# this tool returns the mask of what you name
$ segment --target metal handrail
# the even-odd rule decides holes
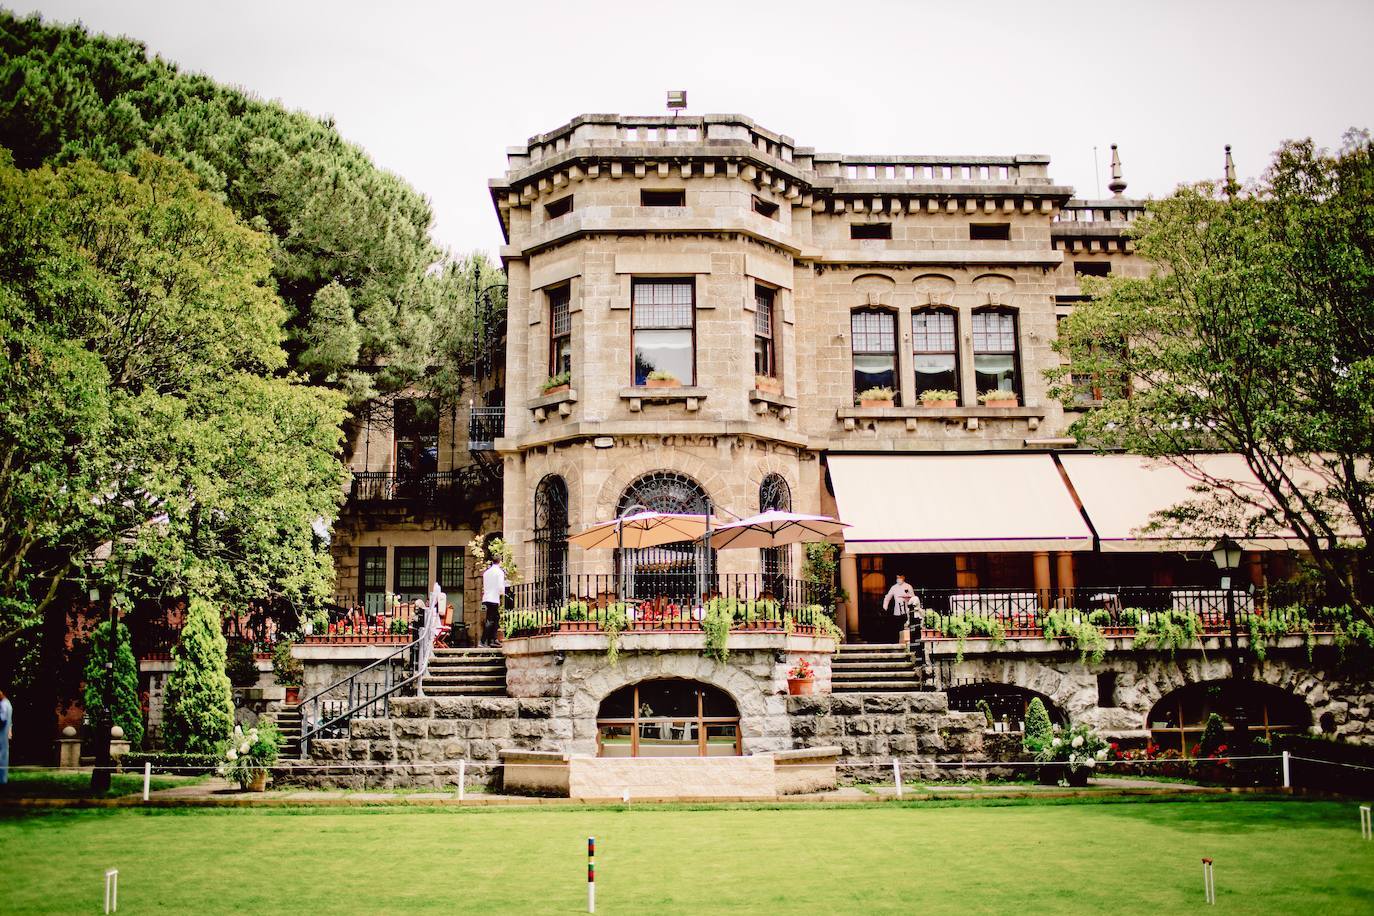
[[[381,702],[383,715],[389,715],[389,697],[423,677],[424,671],[416,670],[393,682],[393,662],[399,658],[405,661],[414,658],[422,639],[418,638],[413,641],[304,699],[297,705],[301,715],[301,757],[308,757],[310,738],[347,725],[358,712]],[[325,718],[320,715],[321,706],[328,702],[325,696],[346,685],[348,693],[346,701],[334,701],[343,704],[343,709],[331,717]],[[358,680],[364,675],[384,665],[384,678],[380,691],[364,696],[371,685]],[[404,674],[408,666],[401,669]]]

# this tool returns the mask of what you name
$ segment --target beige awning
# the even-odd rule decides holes
[[[1202,497],[1194,488],[1200,479],[1166,461],[1131,455],[1060,454],[1061,463],[1096,532],[1103,552],[1175,552],[1210,549],[1222,535],[1239,536],[1239,532],[1192,530],[1187,538],[1169,530],[1147,531],[1155,513]],[[1193,455],[1191,459],[1211,477],[1224,481],[1249,498],[1265,499],[1263,488],[1240,455],[1236,454]],[[1276,529],[1253,537],[1237,537],[1242,546],[1251,550],[1278,549],[1306,549],[1290,529]]]
[[[1049,455],[831,455],[827,460],[841,520],[852,526],[844,531],[846,551],[857,554],[1003,552],[1092,549],[1092,535]]]

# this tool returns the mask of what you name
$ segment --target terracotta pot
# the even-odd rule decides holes
[[[569,388],[569,384],[565,383],[560,385],[554,386],[543,390],[543,396],[552,395],[557,393],[566,392]]]
[[[244,791],[253,792],[265,792],[268,778],[268,773],[265,768],[257,773],[251,781],[244,787]]]
[[[659,389],[666,388],[675,388],[681,386],[680,380],[674,379],[660,379],[648,378],[646,381],[646,387]]]
[[[894,399],[872,399],[860,398],[860,406],[863,408],[890,408],[894,407],[895,403]]]
[[[991,408],[1013,408],[1018,406],[1018,399],[1014,397],[997,400],[989,400],[984,402],[984,406]]]
[[[942,400],[928,400],[922,401],[922,406],[928,408],[941,408],[939,409],[953,408],[957,406],[957,401],[950,399],[944,399]]]
[[[284,687],[285,693],[285,698],[284,700],[287,704],[294,705],[299,703],[300,693],[300,685],[289,685]]]
[[[810,695],[814,694],[814,678],[788,678],[788,693],[793,696]]]
[[[756,389],[763,392],[774,393],[780,393],[781,389],[781,384],[780,379],[764,377],[762,378],[756,378]]]
[[[595,621],[566,621],[560,621],[559,630],[563,632],[594,632],[599,630],[599,624]]]

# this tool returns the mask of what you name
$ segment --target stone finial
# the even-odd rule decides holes
[[[1238,184],[1236,178],[1236,172],[1231,150],[1231,145],[1227,144],[1224,148],[1225,152],[1225,184],[1226,192],[1230,195],[1234,195],[1238,188]]]
[[[1128,184],[1122,179],[1122,168],[1116,144],[1111,144],[1111,180],[1108,185],[1108,189],[1112,191],[1114,197],[1120,198]]]

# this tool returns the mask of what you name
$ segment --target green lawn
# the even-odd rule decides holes
[[[34,771],[19,770],[10,772],[8,786],[3,791],[11,797],[67,798],[92,797],[90,786],[91,777],[89,771],[56,773],[50,770]],[[141,794],[143,789],[143,776],[139,774],[117,774],[112,774],[110,790],[102,797],[113,797],[126,795]],[[150,790],[155,791],[204,781],[206,777],[155,776],[150,779]]]
[[[1297,800],[1198,801],[996,805],[889,804],[847,808],[472,809],[112,810],[50,813],[0,818],[5,913],[98,912],[104,868],[120,868],[120,913],[433,912],[585,913],[585,839],[593,834],[598,840],[598,913],[921,913],[1176,912],[1201,907],[1201,856],[1215,858],[1219,910],[1250,913],[1374,913],[1374,844],[1360,840],[1356,804]]]

